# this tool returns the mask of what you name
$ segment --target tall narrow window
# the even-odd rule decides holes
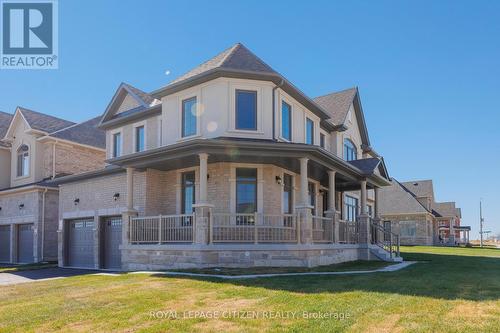
[[[182,137],[186,137],[196,135],[197,131],[197,101],[195,97],[182,101]]]
[[[28,176],[29,174],[29,167],[30,163],[29,156],[29,150],[28,146],[23,144],[19,148],[17,152],[17,176],[20,177]]]
[[[357,151],[356,147],[352,141],[348,139],[345,139],[344,142],[344,160],[349,161],[356,160],[357,158]]]
[[[257,169],[251,168],[236,168],[236,212],[244,214],[254,214],[257,210]]]
[[[348,221],[353,222],[357,220],[358,201],[356,198],[349,196],[345,196],[345,204],[344,211],[345,209],[345,214],[344,218]]]
[[[193,206],[195,202],[195,172],[195,171],[182,173],[182,191],[181,214],[191,214],[193,211]]]
[[[145,143],[144,126],[140,126],[135,128],[135,150],[136,152],[140,152],[144,151],[145,147]]]
[[[235,108],[236,112],[235,117],[235,128],[243,130],[257,130],[257,91],[236,90],[236,104]]]
[[[320,135],[320,147],[325,148],[325,136],[322,132]]]
[[[284,174],[283,185],[283,213],[286,214],[292,214],[293,210],[293,193],[292,180],[292,176],[288,174]]]
[[[121,144],[122,146],[121,133],[116,133],[114,134],[113,135],[113,157],[117,157],[121,156],[122,151]]]
[[[290,142],[292,138],[291,128],[292,130],[292,118],[291,116],[292,110],[290,105],[283,101],[282,104],[281,122],[282,124],[281,129],[282,127],[282,137]]]
[[[316,195],[315,184],[313,183],[308,183],[308,190],[309,204],[314,207],[312,211],[313,215],[316,215]]]
[[[314,123],[311,119],[307,118],[306,119],[306,138],[305,143],[308,144],[314,144]]]

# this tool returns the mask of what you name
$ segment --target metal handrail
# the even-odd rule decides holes
[[[379,224],[375,223],[372,221],[370,222],[371,228],[371,243],[389,252],[391,260],[395,254],[398,258],[400,255],[400,239],[399,235]]]

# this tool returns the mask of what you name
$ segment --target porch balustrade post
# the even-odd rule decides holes
[[[254,243],[257,244],[258,242],[258,214],[256,211],[254,214]]]
[[[194,210],[193,221],[193,242],[197,244],[207,244],[211,243],[212,235],[211,236],[212,227],[210,224],[210,218],[213,206],[208,203],[208,159],[209,155],[205,153],[200,153],[199,156],[199,197],[199,202],[193,205]]]
[[[313,228],[312,223],[312,211],[313,207],[309,204],[308,189],[308,158],[300,158],[300,194],[301,204],[296,207],[296,211],[298,215],[298,224],[300,224],[300,239],[302,243],[309,244],[313,242],[313,238],[312,231]]]
[[[337,214],[335,206],[335,199],[336,195],[335,186],[335,179],[336,171],[330,169],[328,172],[329,179],[328,200],[328,209],[325,213],[325,216],[331,219],[332,227],[332,235],[331,239],[333,243],[338,243],[338,223]]]
[[[359,231],[359,243],[363,246],[367,248],[366,259],[370,259],[370,254],[369,245],[371,242],[371,235],[370,237],[371,231],[370,218],[367,213],[367,181],[363,179],[360,183],[361,187],[361,199],[360,216],[358,217]]]
[[[130,229],[131,219],[138,216],[138,212],[134,208],[134,168],[127,168],[126,170],[127,194],[126,192],[127,201],[127,205],[126,210],[122,212],[122,246],[130,245]],[[122,263],[126,261],[125,257],[122,250]]]

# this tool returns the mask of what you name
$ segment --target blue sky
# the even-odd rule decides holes
[[[102,113],[120,82],[125,81],[147,91],[154,90],[236,42],[241,42],[311,97],[354,86],[359,86],[372,144],[385,158],[390,174],[400,181],[433,178],[437,201],[456,201],[463,211],[463,224],[472,225],[474,238],[478,235],[479,198],[482,196],[487,229],[500,232],[500,143],[498,125],[500,118],[500,1],[323,1],[275,1],[271,2],[247,1],[79,1],[62,0],[59,4],[59,70],[0,71],[0,111],[13,112],[18,105],[78,122]]]

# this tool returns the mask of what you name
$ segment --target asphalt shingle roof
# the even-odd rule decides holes
[[[172,81],[169,85],[175,84],[216,68],[228,69],[253,72],[278,74],[273,69],[243,45],[238,43],[227,49],[205,62]]]
[[[75,124],[75,123],[55,117],[20,107],[17,107],[22,114],[28,123],[33,129],[38,130],[49,133],[51,133],[62,129]]]
[[[434,211],[435,209],[440,215],[445,217],[452,216],[458,216],[457,208],[455,206],[455,202],[443,202],[439,203],[437,202],[433,204]]]
[[[340,125],[344,124],[349,110],[352,103],[357,92],[357,88],[356,87],[344,90],[313,98],[313,101],[320,106],[329,114],[330,118],[331,119],[327,120],[335,125]]]
[[[1,141],[5,136],[5,134],[6,134],[10,124],[13,117],[13,115],[0,111],[0,146],[7,147],[10,145]]]
[[[66,128],[55,132],[49,135],[52,137],[58,138],[66,140],[99,148],[105,149],[106,145],[105,135],[105,131],[96,127],[100,122],[102,116],[99,116],[92,119],[86,121]]]
[[[367,158],[363,159],[359,159],[350,161],[347,162],[350,164],[356,167],[361,170],[364,174],[373,174],[375,170],[378,166],[380,164],[380,160],[377,158]]]
[[[396,180],[392,178],[391,182],[391,186],[383,187],[379,189],[380,193],[379,198],[379,207],[381,215],[394,215],[408,213],[428,213],[427,209],[418,201],[413,193],[403,186]]]
[[[149,94],[129,84],[125,83],[122,84],[125,86],[144,102],[144,104],[149,105],[150,105],[157,100]]]
[[[402,182],[401,184],[416,195],[418,197],[430,197],[432,200],[434,197],[433,183],[432,180],[417,180],[419,181],[414,181]]]

